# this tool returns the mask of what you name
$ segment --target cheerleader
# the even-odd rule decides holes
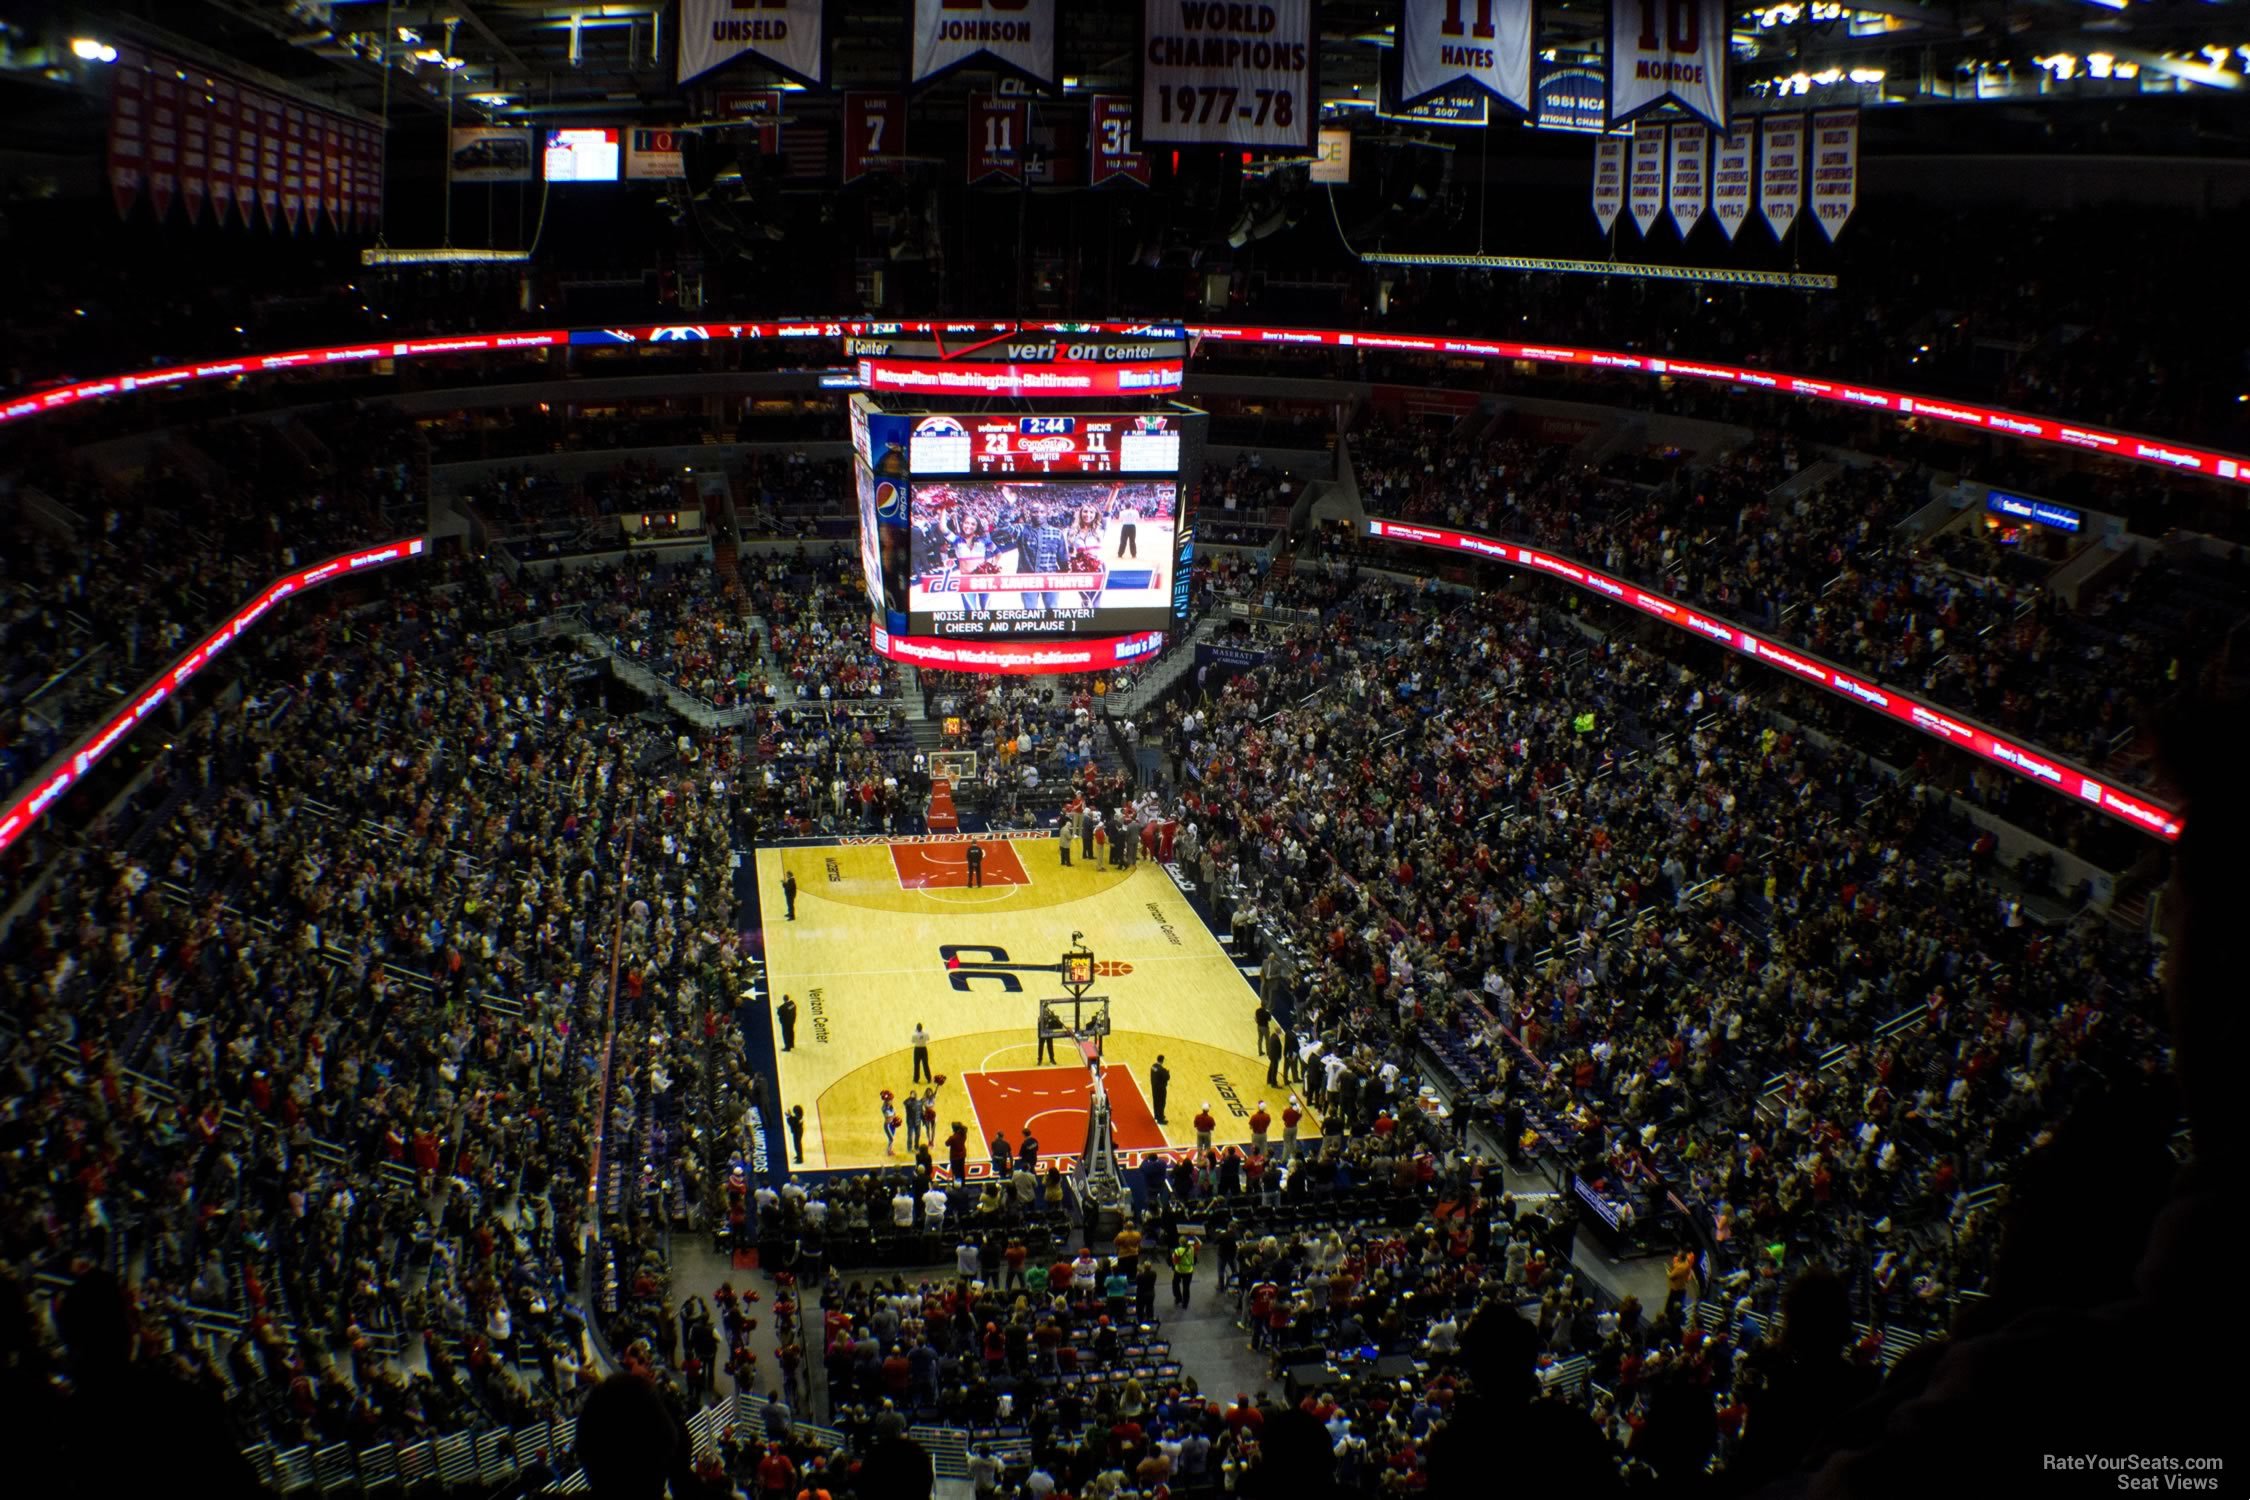
[[[886,1089],[881,1092],[882,1123],[886,1141],[886,1155],[895,1155],[895,1140],[901,1124],[901,1117],[895,1105],[893,1092]]]
[[[960,593],[965,611],[972,616],[984,613],[989,597],[986,593],[971,593],[967,592],[970,576],[988,570],[991,551],[989,535],[982,521],[972,515],[964,513],[961,519],[960,532],[954,544],[956,587]]]

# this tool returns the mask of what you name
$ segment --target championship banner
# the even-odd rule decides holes
[[[914,0],[911,82],[918,86],[972,62],[988,62],[1050,88],[1056,84],[1056,0]]]
[[[904,155],[906,114],[904,94],[893,91],[876,92],[847,92],[844,98],[842,163],[841,178],[848,183],[873,171],[898,171],[898,159]]]
[[[681,0],[676,81],[682,84],[745,55],[801,82],[825,85],[823,16],[824,0]]]
[[[1463,82],[1524,113],[1531,113],[1533,96],[1533,0],[1402,0],[1397,49],[1402,103],[1408,105]]]
[[[1128,95],[1093,95],[1090,106],[1090,186],[1099,187],[1114,179],[1123,179],[1145,187],[1151,184],[1151,169],[1148,157],[1140,150],[1133,119],[1133,101]]]
[[[281,102],[275,95],[261,94],[258,101],[260,114],[259,197],[265,223],[269,231],[277,227],[280,215],[283,178],[283,112]]]
[[[235,208],[246,228],[256,228],[260,220],[260,179],[263,144],[261,95],[246,85],[236,87],[235,118]]]
[[[178,68],[169,58],[152,57],[150,66],[147,147],[147,179],[152,210],[159,224],[166,219],[177,188],[178,142]]]
[[[996,176],[1019,184],[1024,178],[1024,147],[1028,125],[1028,105],[1022,97],[1002,97],[987,93],[973,93],[968,98],[967,123],[968,127],[967,182],[973,186]]]
[[[1623,124],[1664,103],[1675,104],[1718,130],[1726,130],[1728,97],[1729,13],[1724,0],[1609,0],[1608,101],[1610,123]]]
[[[1858,109],[1829,112],[1815,112],[1811,117],[1811,158],[1810,203],[1814,217],[1832,243],[1855,208],[1860,116]]]
[[[1311,0],[1270,0],[1254,4],[1213,4],[1206,0],[1144,0],[1143,54],[1136,120],[1143,143],[1175,145],[1208,144],[1310,154],[1319,112]]]
[[[1778,240],[1785,238],[1799,213],[1801,203],[1805,118],[1802,114],[1768,115],[1760,121],[1760,211]]]
[[[237,87],[232,81],[222,78],[214,81],[210,111],[208,146],[208,184],[215,226],[224,227],[232,214],[235,198],[237,168],[235,159]]]
[[[206,79],[192,75],[179,88],[181,137],[180,160],[180,183],[183,207],[191,227],[200,224],[208,190],[209,168],[209,96]]]
[[[1594,158],[1593,208],[1604,235],[1610,234],[1624,206],[1625,188],[1625,138],[1609,134],[1598,141]]]
[[[1627,189],[1629,212],[1641,234],[1646,236],[1663,210],[1666,184],[1665,155],[1668,130],[1662,122],[1643,121],[1634,126],[1630,142],[1631,152]]]
[[[107,169],[115,205],[120,218],[128,217],[142,186],[146,152],[146,115],[148,74],[146,58],[137,48],[119,47],[119,59],[111,70],[110,117]]]
[[[385,137],[380,127],[370,127],[365,131],[366,151],[366,171],[363,178],[365,223],[371,231],[380,231],[383,215],[383,197],[385,185]]]
[[[337,159],[338,141],[335,118],[323,114],[307,113],[308,175],[307,184],[308,220],[316,223],[325,216],[332,231],[341,231],[340,205],[336,196],[340,183],[340,164]]]
[[[1540,62],[1535,86],[1536,92],[1534,125],[1536,129],[1598,134],[1606,130],[1606,74],[1598,64]]]
[[[1671,159],[1667,191],[1667,209],[1682,239],[1686,239],[1705,213],[1709,183],[1710,130],[1700,123],[1682,123],[1669,126]]]
[[[1718,142],[1712,179],[1711,210],[1731,244],[1749,214],[1753,199],[1755,121],[1746,119],[1735,122]]]
[[[355,190],[354,208],[355,226],[361,232],[372,232],[375,226],[379,164],[378,136],[372,127],[356,126],[354,130],[355,154],[354,182]]]
[[[297,233],[305,208],[304,139],[304,111],[297,105],[283,105],[282,112],[281,208],[284,220],[292,234]]]
[[[358,207],[356,180],[359,156],[358,127],[337,119],[332,125],[333,134],[332,149],[336,159],[338,207],[336,213],[340,231],[348,234],[356,232]]]

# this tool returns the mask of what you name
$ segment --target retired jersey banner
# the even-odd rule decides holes
[[[149,77],[145,55],[133,46],[119,47],[119,57],[110,74],[110,122],[107,161],[108,178],[119,217],[127,217],[142,188],[146,154],[146,114]]]
[[[977,93],[969,95],[967,117],[969,135],[966,179],[972,185],[997,177],[1020,183],[1024,176],[1024,152],[1028,122],[1028,105],[1023,98]]]
[[[1318,119],[1317,60],[1311,0],[1264,0],[1260,3],[1222,3],[1218,0],[1144,0],[1141,82],[1136,118],[1143,142],[1173,145],[1208,144],[1310,154]]]
[[[208,191],[209,165],[209,79],[191,73],[189,78],[181,82],[179,92],[180,120],[180,181],[182,204],[190,225],[200,224]]]
[[[1803,182],[1805,118],[1802,114],[1766,115],[1760,122],[1760,211],[1777,239],[1785,238],[1801,209]]]
[[[1594,157],[1593,208],[1604,236],[1610,233],[1624,206],[1626,138],[1609,134],[1598,141]]]
[[[824,0],[681,0],[676,82],[683,83],[746,55],[801,82],[825,84],[823,33]]]
[[[1148,156],[1141,151],[1134,125],[1133,101],[1128,95],[1094,95],[1090,107],[1090,185],[1097,187],[1119,178],[1146,187],[1152,182]]]
[[[1856,184],[1860,118],[1858,109],[1814,113],[1810,119],[1811,145],[1810,207],[1815,218],[1829,240],[1833,242],[1856,206]]]
[[[755,128],[757,149],[761,155],[778,156],[781,151],[782,90],[770,89],[720,90],[715,97],[715,115],[728,122],[752,124]]]
[[[1749,214],[1753,203],[1755,122],[1747,119],[1736,121],[1718,141],[1712,175],[1711,212],[1731,243]]]
[[[1050,88],[1057,83],[1056,0],[914,0],[911,82],[918,85],[973,62],[988,62]]]
[[[1409,105],[1462,82],[1524,113],[1531,113],[1533,96],[1533,0],[1402,0],[1397,46],[1402,104]]]
[[[845,95],[843,117],[842,180],[849,182],[875,171],[897,171],[905,149],[905,99],[903,93],[889,92],[850,92]]]
[[[152,211],[159,222],[165,221],[177,189],[179,133],[179,70],[169,58],[152,57],[150,66],[147,147],[147,180]]]
[[[1629,212],[1641,234],[1646,236],[1663,210],[1666,186],[1666,156],[1667,128],[1662,122],[1642,121],[1633,127],[1627,189]]]
[[[1700,123],[1682,123],[1669,126],[1671,158],[1666,198],[1668,212],[1684,241],[1705,213],[1709,186],[1710,130]]]
[[[1724,0],[1610,0],[1608,105],[1611,124],[1622,124],[1657,106],[1673,103],[1719,130],[1726,129],[1728,97],[1729,13]]]

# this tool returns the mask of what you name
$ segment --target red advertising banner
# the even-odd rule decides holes
[[[1148,157],[1141,149],[1135,126],[1133,100],[1129,95],[1094,95],[1090,102],[1090,154],[1092,161],[1089,185],[1097,187],[1116,179],[1148,186],[1151,182],[1151,169]]]
[[[127,217],[142,188],[146,156],[147,60],[136,47],[119,47],[119,57],[111,72],[110,117],[107,169],[115,205],[120,218]]]
[[[1101,364],[1062,362],[1045,364],[977,363],[863,358],[858,364],[860,383],[866,391],[995,396],[1137,396],[1178,392],[1185,374],[1180,364]]]
[[[208,191],[209,165],[210,79],[192,72],[178,87],[181,130],[180,183],[183,206],[191,226],[200,223]]]
[[[893,660],[935,668],[1016,675],[1095,671],[1152,658],[1161,651],[1165,637],[1163,631],[1142,632],[1125,636],[1047,641],[963,641],[945,638],[892,634],[879,624],[871,624],[871,643],[876,653]]]
[[[305,157],[305,111],[298,105],[284,105],[283,110],[281,205],[284,218],[292,234],[298,231],[301,217],[307,217]]]
[[[1467,554],[1547,574],[1748,656],[1773,669],[1869,707],[1920,732],[1948,742],[2162,839],[2177,840],[2183,823],[2173,810],[1965,719],[1958,712],[1928,704],[1837,667],[1824,660],[1562,556],[1482,536],[1386,520],[1369,519],[1368,534]]]
[[[147,136],[147,180],[152,210],[159,224],[166,219],[177,188],[179,141],[179,70],[170,59],[152,56],[148,83],[149,125]]]
[[[237,170],[235,156],[238,86],[230,80],[219,78],[213,82],[209,129],[209,187],[215,227],[225,227],[231,215],[235,199]]]
[[[1183,331],[1193,341],[1388,350],[1466,358],[1556,364],[1718,383],[1988,430],[1998,435],[2065,446],[2118,460],[2250,486],[2250,456],[1972,403],[1924,397],[1849,382],[1626,351],[1425,334],[1242,325],[1187,325]],[[404,343],[288,350],[211,365],[188,365],[48,387],[0,404],[0,422],[33,416],[82,401],[208,378],[358,360],[502,349],[706,338],[826,341],[911,334],[1095,333],[1133,338],[1150,336],[1146,324],[946,321],[875,322],[839,319],[704,324],[650,329],[581,328],[495,335],[469,334]],[[1008,367],[937,363],[942,371],[1002,370]],[[1162,368],[1176,381],[1178,366],[1117,366],[1140,375]],[[1056,371],[1056,365],[1019,366],[1034,373]]]
[[[894,91],[866,92],[853,90],[844,96],[842,163],[841,179],[848,183],[873,171],[897,171],[905,149],[906,110],[904,94]]]
[[[266,613],[293,594],[345,577],[426,554],[427,538],[417,536],[337,555],[274,580],[201,641],[140,689],[126,707],[52,760],[23,797],[0,811],[0,850],[4,850],[27,831],[69,788],[83,779],[98,762],[139,727],[142,721],[234,642],[245,637]]]
[[[1023,98],[974,93],[969,96],[967,116],[968,133],[967,180],[971,186],[996,177],[1020,183],[1024,176],[1024,152],[1028,127],[1028,106]]]

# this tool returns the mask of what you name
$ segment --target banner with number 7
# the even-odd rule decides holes
[[[849,182],[876,171],[898,171],[905,152],[906,100],[899,91],[853,91],[844,95],[844,135],[842,155],[842,181]]]

